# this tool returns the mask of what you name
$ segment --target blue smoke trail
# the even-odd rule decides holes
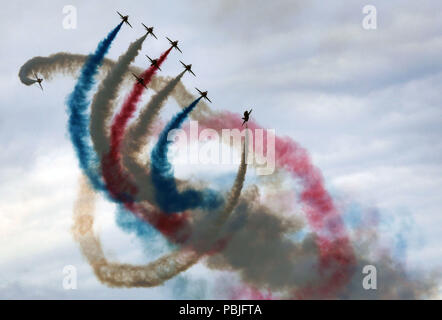
[[[89,128],[89,121],[90,116],[87,112],[90,102],[87,96],[95,82],[94,78],[98,72],[100,66],[113,41],[121,28],[122,22],[111,31],[106,38],[99,43],[94,53],[89,55],[82,68],[77,82],[72,93],[68,96],[67,101],[69,116],[69,124],[68,122],[70,136],[80,163],[81,168],[87,176],[93,187],[97,190],[104,191],[110,201],[115,201],[109,194],[106,185],[101,176],[100,163],[99,159],[91,143]],[[134,214],[127,212],[121,205],[117,212],[117,223],[125,232],[134,232],[137,236],[147,242],[152,237],[152,233],[146,223],[138,224],[127,219]]]
[[[116,217],[116,224],[126,233],[135,235],[140,241],[145,251],[150,257],[155,256],[159,256],[177,248],[170,242],[158,231],[151,225],[142,220],[123,206],[121,204],[117,206]]]
[[[223,204],[223,198],[216,192],[209,189],[198,190],[188,189],[180,193],[178,191],[172,166],[167,157],[168,149],[171,142],[167,139],[169,131],[179,128],[200,100],[201,96],[172,118],[160,134],[158,141],[151,153],[151,174],[152,182],[155,188],[155,198],[159,207],[166,213],[171,213],[183,211],[187,209],[215,209]]]
[[[94,53],[89,55],[82,68],[80,75],[72,93],[68,96],[67,101],[69,118],[68,125],[70,136],[80,163],[80,167],[84,172],[95,189],[99,190],[106,191],[106,186],[102,180],[99,168],[99,162],[98,157],[95,152],[89,139],[89,117],[87,110],[90,102],[87,96],[89,92],[92,88],[95,82],[95,77],[112,43],[119,31],[123,22],[122,22],[110,32],[106,38],[99,43]]]

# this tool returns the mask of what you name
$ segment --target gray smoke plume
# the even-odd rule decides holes
[[[30,59],[20,68],[18,76],[23,84],[30,85],[34,84],[34,79],[30,78],[34,73],[41,74],[46,81],[51,81],[55,75],[60,74],[76,77],[79,71],[87,58],[88,55],[74,54],[63,52],[59,52],[46,57],[39,56]],[[181,108],[184,108],[192,102],[195,98],[184,86],[180,81],[171,94]],[[213,112],[204,101],[201,101],[197,110],[193,111],[191,117],[196,120],[212,115]],[[170,80],[156,74],[150,82],[148,87],[157,92],[167,84]],[[130,66],[124,76],[124,85],[128,86],[133,84],[133,77],[131,73],[139,74],[143,72],[143,69],[135,66]],[[97,78],[103,79],[116,62],[105,57],[99,74]]]
[[[148,138],[152,133],[152,126],[157,120],[160,110],[164,105],[168,97],[178,84],[185,72],[184,70],[176,77],[172,79],[160,90],[154,95],[140,113],[138,117],[127,130],[124,139],[122,151],[122,159],[124,167],[130,172],[136,183],[136,185],[141,186],[137,199],[142,199],[150,202],[155,203],[153,186],[150,179],[148,163],[140,162],[140,153],[143,146],[147,144]]]
[[[90,132],[94,147],[99,157],[108,152],[109,146],[109,123],[114,113],[116,99],[123,79],[130,65],[138,54],[147,35],[145,35],[131,44],[126,52],[118,58],[117,62],[112,67],[100,84],[98,90],[94,96],[91,106]]]

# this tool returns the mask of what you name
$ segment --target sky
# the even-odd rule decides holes
[[[439,17],[442,7],[441,1],[364,1],[234,0],[212,1],[197,0],[131,1],[69,1],[42,0],[37,2],[19,1],[2,3],[0,30],[2,42],[0,73],[0,133],[3,151],[0,156],[0,299],[56,299],[100,298],[111,299],[220,298],[219,279],[237,276],[225,271],[209,270],[202,262],[160,287],[145,289],[109,289],[97,280],[72,237],[72,209],[78,188],[80,170],[67,131],[66,97],[75,84],[74,79],[60,75],[50,82],[43,82],[44,93],[36,86],[24,86],[17,76],[21,65],[34,56],[46,56],[60,51],[88,54],[119,20],[115,10],[128,14],[134,29],[123,27],[107,57],[115,59],[143,32],[141,22],[154,26],[158,40],[149,37],[134,65],[147,66],[144,54],[157,57],[168,45],[165,36],[179,40],[183,54],[174,51],[163,65],[161,74],[175,77],[181,70],[178,59],[190,64],[197,77],[185,76],[182,81],[190,91],[195,86],[209,91],[213,109],[242,113],[246,107],[253,107],[253,119],[267,128],[275,128],[277,135],[288,135],[308,150],[314,164],[321,170],[328,190],[344,202],[377,208],[384,221],[392,224],[385,234],[397,227],[405,239],[406,254],[402,257],[408,269],[428,273],[441,267],[442,183],[442,57],[442,22]],[[164,252],[166,244],[160,235],[148,250],[134,236],[119,230],[114,221],[114,205],[101,198],[97,208],[99,217],[97,225],[108,257],[135,263],[150,261]],[[77,290],[63,290],[63,268],[66,264],[77,267],[79,283]],[[377,30],[365,30],[361,24],[364,17],[362,9],[367,3],[377,7]],[[78,22],[76,30],[63,29],[63,8],[66,4],[77,7]],[[178,110],[176,103],[170,101],[162,115],[170,115]],[[405,219],[408,223],[394,224]]]

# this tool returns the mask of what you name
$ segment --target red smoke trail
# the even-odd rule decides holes
[[[102,170],[104,179],[111,196],[124,204],[126,208],[155,227],[169,239],[180,242],[185,240],[185,235],[178,235],[178,231],[183,229],[187,224],[187,213],[179,214],[167,215],[154,209],[150,210],[133,202],[134,196],[138,193],[138,189],[133,180],[126,172],[123,168],[121,161],[121,147],[126,127],[130,119],[133,115],[144,91],[144,86],[137,82],[134,85],[129,95],[126,99],[120,111],[116,116],[111,126],[110,143],[110,150],[102,159]],[[168,48],[159,58],[156,65],[150,67],[139,77],[143,79],[146,86],[149,84],[153,76],[161,65],[166,59],[172,48]]]
[[[275,136],[275,161],[277,167],[285,169],[295,178],[300,180],[304,188],[300,196],[310,227],[316,234],[316,240],[319,250],[319,258],[320,272],[325,281],[318,287],[306,288],[295,293],[295,297],[301,298],[316,297],[328,297],[337,292],[351,277],[356,260],[343,222],[331,197],[324,187],[323,179],[320,170],[314,167],[306,150],[300,146],[289,137],[281,137]],[[240,115],[229,112],[222,112],[212,117],[203,119],[198,122],[199,131],[208,128],[214,129],[220,132],[224,128],[244,130]],[[248,121],[248,127],[252,132],[255,139],[255,129],[264,129],[252,121]],[[267,136],[263,134],[263,150],[254,149],[255,152],[267,152]],[[188,124],[184,129],[189,131]]]
[[[134,85],[130,95],[126,99],[120,111],[117,115],[111,127],[110,148],[110,156],[116,163],[121,156],[120,151],[121,147],[121,143],[123,139],[125,130],[128,122],[133,115],[134,112],[144,90],[144,86],[137,82]],[[172,48],[168,48],[158,59],[157,64],[150,67],[142,74],[139,76],[143,79],[146,86],[149,84],[153,76],[165,60],[170,52]]]

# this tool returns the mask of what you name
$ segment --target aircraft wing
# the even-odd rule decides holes
[[[170,38],[166,37],[166,38],[171,44],[173,42]]]
[[[250,115],[253,109],[252,108],[249,112],[249,116]]]
[[[122,14],[117,11],[117,12],[122,19],[124,18]]]
[[[127,21],[124,21],[132,28],[133,28],[131,24]]]
[[[176,49],[181,53],[183,52],[180,50],[178,46],[176,46]]]
[[[141,23],[147,31],[147,29],[148,29],[146,25],[143,23]]]
[[[152,32],[151,31],[152,36],[156,38],[154,39],[157,39],[156,35]]]
[[[38,83],[42,91],[43,91],[43,88],[40,82]]]
[[[179,61],[183,66],[184,67],[186,68],[187,67],[180,59]]]
[[[199,89],[195,87],[196,91],[197,90],[201,95],[202,93]]]
[[[211,104],[213,102],[206,96],[203,98],[207,99]]]
[[[191,72],[196,78],[196,76],[191,69],[190,71],[189,69],[190,74]]]

